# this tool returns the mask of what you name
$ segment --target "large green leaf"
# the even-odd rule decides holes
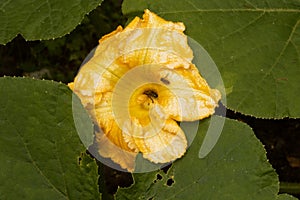
[[[10,41],[18,34],[22,34],[24,38],[28,40],[47,39],[57,38],[71,32],[82,20],[85,14],[87,14],[102,2],[102,0],[63,0],[59,1],[55,0],[12,0],[0,0],[0,44],[4,44]]]
[[[254,200],[273,200],[280,197],[280,199],[295,199],[286,195],[282,197],[278,196],[279,186],[277,175],[267,160],[263,146],[255,136],[252,130],[246,124],[232,120],[226,120],[221,136],[217,144],[207,157],[201,159],[198,157],[199,153],[200,145],[209,126],[209,119],[201,121],[197,135],[191,146],[185,156],[181,159],[176,161],[166,175],[161,171],[144,174],[134,174],[135,183],[132,187],[124,189],[119,189],[117,193],[117,199],[182,199],[231,200]]]
[[[227,99],[227,106],[232,109],[243,113],[260,117],[272,118],[295,117],[300,117],[300,98],[299,94],[300,88],[300,0],[249,0],[245,1],[227,0],[176,0],[140,0],[137,4],[135,0],[125,0],[123,4],[123,13],[129,16],[134,16],[142,12],[146,8],[169,20],[176,21],[182,21],[187,27],[186,33],[201,44],[210,54],[218,66],[224,81],[226,87]]]
[[[74,123],[72,112],[72,93],[65,85],[50,81],[45,81],[22,78],[17,78],[1,77],[0,82],[0,159],[0,199],[78,199],[99,199],[100,195],[98,192],[97,180],[98,178],[96,162],[84,153],[86,149],[82,144],[78,136]],[[86,124],[86,134],[93,135],[93,130],[91,122]],[[84,118],[88,119],[87,113],[81,112]],[[76,108],[83,110],[82,106],[77,105]]]

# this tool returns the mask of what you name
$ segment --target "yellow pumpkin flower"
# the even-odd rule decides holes
[[[218,90],[210,88],[207,83],[200,75],[198,70],[192,62],[193,53],[187,42],[187,37],[183,32],[185,28],[183,23],[167,21],[146,9],[142,19],[137,17],[124,29],[120,26],[113,32],[101,38],[93,56],[80,70],[74,81],[68,85],[79,97],[83,105],[89,112],[94,122],[100,128],[95,134],[95,142],[98,148],[98,152],[102,157],[109,158],[128,171],[133,171],[135,167],[135,158],[138,152],[142,153],[143,157],[154,163],[167,163],[183,156],[187,147],[187,141],[184,133],[177,123],[181,121],[193,121],[202,119],[213,114],[222,95]]]

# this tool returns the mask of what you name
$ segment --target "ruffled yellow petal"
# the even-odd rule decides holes
[[[94,120],[99,127],[99,131],[96,134],[96,143],[98,150],[98,152],[102,157],[109,158],[120,165],[123,168],[129,171],[133,171],[135,164],[135,158],[138,151],[135,146],[130,145],[129,141],[125,141],[123,135],[123,131],[119,127],[116,121],[115,122],[115,117],[112,111],[112,92],[107,92],[102,94],[103,95],[100,101],[96,104],[94,109],[91,109],[91,114],[95,117]]]
[[[143,19],[138,18],[140,17],[135,17],[135,19],[125,28],[128,29],[147,28],[154,28],[167,29],[175,31],[180,32],[182,33],[185,29],[185,27],[183,23],[181,22],[173,23],[175,22],[167,21],[165,20],[155,14],[147,9],[144,12]]]
[[[155,163],[165,163],[170,162],[184,155],[187,147],[187,141],[185,136],[182,130],[174,120],[165,118],[166,114],[163,111],[160,106],[157,105],[152,108],[150,112],[151,118],[151,123],[146,126],[142,126],[140,122],[137,118],[134,118],[127,123],[124,127],[124,137],[126,141],[130,141],[139,151],[143,153],[143,157]]]
[[[118,146],[109,139],[106,135],[101,132],[97,132],[95,133],[96,137],[96,143],[98,148],[98,152],[102,157],[107,158],[111,158],[111,160],[118,164],[124,169],[125,169],[130,172],[133,172],[135,167],[135,158],[137,154],[136,152],[127,151]]]
[[[207,83],[200,75],[198,71],[192,63],[189,69],[182,68],[178,68],[173,70],[166,69],[161,72],[161,77],[165,77],[162,82],[168,86],[168,90],[160,90],[159,94],[157,99],[159,104],[163,107],[165,112],[169,114],[171,118],[180,121],[193,121],[205,118],[213,114],[215,109],[218,105],[218,102],[222,96],[218,90],[210,88]]]
[[[146,9],[143,19],[137,17],[123,30],[120,26],[113,32],[101,38],[100,43],[96,49],[95,53],[91,60],[83,66],[74,81],[74,91],[80,98],[84,105],[88,103],[93,104],[94,102],[95,95],[102,92],[111,91],[119,78],[131,68],[135,67],[142,64],[153,63],[160,63],[173,68],[176,66],[189,66],[188,62],[192,60],[193,56],[192,51],[187,44],[187,39],[183,32],[185,28],[182,23],[175,23],[166,21]],[[183,57],[186,61],[185,62],[181,61]]]
[[[147,146],[148,150],[146,151],[140,151],[143,153],[143,157],[155,163],[165,163],[173,161],[183,156],[186,150],[187,146],[187,141],[185,135],[182,130],[175,121],[168,119],[170,120],[167,120],[163,128],[154,136],[143,139],[140,139],[140,142]]]
[[[111,142],[122,149],[126,150],[124,151],[129,151],[136,152],[136,150],[132,148],[129,147],[127,142],[125,142],[122,135],[122,131],[119,126],[115,120],[115,118],[112,107],[112,92],[106,92],[108,93],[104,93],[101,99],[101,101],[96,104],[94,109],[93,109],[95,117],[94,120],[97,124],[101,130]]]

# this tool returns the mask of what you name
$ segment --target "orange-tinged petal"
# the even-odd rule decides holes
[[[96,138],[96,143],[98,148],[98,152],[102,157],[107,158],[111,158],[114,162],[119,164],[122,168],[128,170],[126,171],[132,172],[134,171],[135,163],[135,158],[137,154],[136,152],[127,151],[122,148],[117,146],[104,134],[100,132],[95,132]]]
[[[163,129],[154,136],[153,137],[145,138],[143,141],[145,144],[149,149],[149,151],[143,152],[143,157],[155,163],[164,163],[168,162],[173,161],[183,156],[186,150],[187,146],[187,141],[185,135],[181,129],[174,120],[167,120]]]
[[[128,29],[147,28],[156,28],[167,29],[179,32],[183,32],[185,29],[185,27],[183,23],[181,22],[174,23],[174,22],[164,20],[164,19],[158,16],[152,12],[147,9],[144,12],[143,19],[141,19],[138,17],[137,17],[124,29]]]
[[[125,150],[126,151],[130,151],[134,152],[136,150],[129,147],[127,142],[123,140],[122,131],[118,124],[115,120],[115,118],[112,107],[112,92],[106,92],[108,93],[104,93],[101,99],[101,100],[94,109],[95,114],[94,119],[97,123],[102,132],[105,134],[108,139],[117,146]]]

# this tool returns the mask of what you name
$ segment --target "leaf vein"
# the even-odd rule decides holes
[[[290,9],[276,8],[270,9],[272,8],[254,8],[256,9],[250,8],[235,8],[231,9],[199,9],[183,10],[171,11],[159,12],[158,14],[162,15],[169,14],[187,13],[191,13],[206,12],[206,13],[213,12],[219,12],[223,13],[228,12],[261,12],[272,13],[276,12],[281,13],[300,13],[300,10],[298,9]]]
[[[210,166],[214,166],[218,163],[222,163],[218,161],[225,159],[223,158],[225,158],[231,153],[238,148],[243,145],[246,140],[243,140],[243,141],[234,146],[224,154],[223,155],[222,157],[219,157],[219,159],[216,159],[210,164],[211,165],[206,167],[203,173],[203,175],[197,178],[195,182],[194,180],[192,183],[186,185],[186,187],[182,187],[181,190],[179,190],[172,195],[169,199],[173,199],[173,197],[174,197],[178,194],[184,191],[188,188],[192,186],[190,185],[196,184],[199,182],[197,181],[201,179],[207,174],[208,170],[210,170],[213,168],[211,167]]]
[[[38,166],[36,162],[34,160],[27,145],[26,144],[23,137],[22,136],[19,130],[17,128],[16,131],[21,140],[24,145],[24,147],[26,151],[26,153],[31,161],[33,166],[34,166],[39,174],[43,177],[44,177],[44,178],[49,185],[50,186],[57,192],[63,196],[64,198],[68,199],[64,193],[63,193],[54,185],[52,183],[49,179]],[[10,124],[10,121],[9,122]]]
[[[239,32],[247,28],[256,22],[263,17],[263,16],[267,13],[263,12],[262,13],[249,22],[243,26],[235,30],[234,31],[229,33],[223,37],[220,38],[223,40],[229,37],[234,34]]]
[[[275,61],[271,67],[268,71],[268,73],[267,74],[271,72],[278,63],[280,59],[284,53],[287,47],[290,43],[292,39],[292,38],[294,35],[297,27],[300,23],[300,20],[298,20],[292,29],[291,33],[290,34],[288,39],[287,40],[280,53],[277,57]]]
[[[194,5],[191,1],[187,0],[185,0],[187,3],[197,10],[200,9],[198,7]]]
[[[298,20],[295,25],[294,25],[288,38],[279,54],[276,58],[275,62],[272,64],[270,68],[265,74],[260,81],[259,81],[252,87],[256,87],[261,84],[263,80],[265,80],[266,77],[270,75],[274,68],[278,63],[285,51],[287,47],[291,42],[294,35],[296,31],[296,29],[300,23],[300,20]],[[249,97],[250,93],[247,93],[238,103],[236,108],[239,108],[245,100]]]
[[[254,4],[247,0],[244,1],[253,7],[253,9],[257,9],[257,8]]]
[[[65,171],[63,170],[62,163],[59,156],[58,157],[59,153],[57,151],[58,147],[57,149],[57,144],[55,141],[55,148],[56,146],[55,150],[56,149],[55,153],[56,151],[56,156],[59,162],[59,166],[62,172],[63,172],[62,176],[63,174],[63,179],[65,187],[66,198],[69,199],[70,199],[69,197],[69,193],[66,182],[65,175]]]

